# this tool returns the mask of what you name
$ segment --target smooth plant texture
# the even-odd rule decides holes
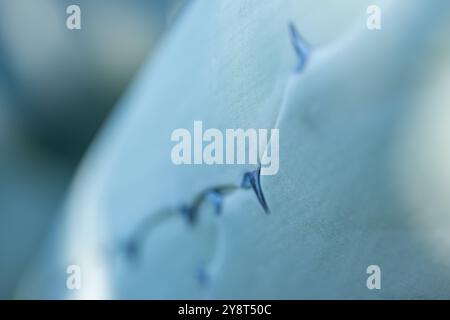
[[[430,223],[426,229],[414,221],[424,213],[411,199],[414,193],[403,184],[418,179],[407,141],[409,135],[427,126],[407,119],[420,110],[427,114],[425,101],[428,79],[449,71],[433,67],[435,63],[442,66],[449,56],[435,51],[450,52],[446,40],[450,10],[448,1],[434,1],[434,6],[424,1],[348,1],[333,5],[331,1],[222,1],[195,1],[165,40],[157,56],[147,64],[90,151],[79,171],[68,198],[60,228],[53,241],[25,280],[22,292],[45,296],[76,298],[357,298],[449,298],[450,279],[447,256],[434,250],[443,243],[427,237],[439,223]],[[234,185],[248,172],[256,172],[256,166],[174,166],[170,158],[170,134],[176,128],[184,128],[198,119],[213,128],[280,128],[280,170],[275,176],[248,176],[243,186],[255,189],[231,192],[222,201],[214,187]],[[152,230],[140,233],[139,259],[132,264],[126,256],[114,254],[122,240],[136,233],[136,227],[153,214],[158,223],[151,222]],[[83,269],[83,284],[81,290],[68,292],[64,287],[64,265],[77,264]],[[378,3],[383,10],[383,28],[374,32],[366,28],[366,7]],[[191,203],[200,194],[213,200],[196,202],[196,224],[187,224],[176,209],[179,203]],[[381,290],[368,290],[366,286],[368,265],[380,265],[383,277]],[[425,157],[420,163],[421,172],[436,173]],[[331,25],[333,20],[339,27],[327,27],[317,16],[321,9]],[[443,216],[450,212],[450,206],[442,203]],[[52,287],[46,293],[39,290],[50,282]],[[299,39],[312,44],[307,51]],[[176,208],[163,213],[160,208]],[[188,217],[194,217],[192,211],[186,210]],[[310,7],[309,11],[300,10],[301,6]],[[450,179],[440,183],[450,186]],[[428,187],[436,187],[431,179]]]

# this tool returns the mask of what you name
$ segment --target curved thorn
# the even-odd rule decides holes
[[[207,284],[209,281],[209,276],[207,270],[208,269],[204,266],[202,265],[198,267],[197,267],[195,271],[195,277],[198,283],[203,286]]]
[[[196,207],[187,205],[182,205],[179,209],[179,211],[181,214],[187,221],[190,225],[193,225],[195,223],[197,214],[197,210]]]
[[[138,241],[134,238],[130,238],[123,243],[123,250],[126,256],[129,260],[136,261],[139,257],[140,249],[138,243]]]
[[[260,168],[257,169],[257,170],[245,173],[241,184],[242,188],[247,189],[248,189],[252,188],[256,195],[258,200],[262,207],[265,213],[270,213],[269,209],[264,196],[260,183]]]
[[[311,50],[310,46],[303,38],[300,34],[295,26],[291,21],[289,25],[290,36],[291,42],[296,53],[299,59],[299,61],[298,65],[295,70],[295,72],[299,72],[303,70],[305,66],[309,59]]]
[[[222,210],[224,199],[223,194],[220,193],[220,192],[214,190],[207,192],[207,196],[206,194],[207,199],[211,202],[214,208],[215,213],[218,215],[222,212]]]

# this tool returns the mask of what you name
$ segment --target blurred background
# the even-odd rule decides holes
[[[37,1],[31,0],[0,0],[0,298],[10,298],[21,274],[41,246],[62,202],[72,176],[79,162],[102,123],[144,60],[158,46],[158,41],[174,22],[187,4],[188,0],[82,0],[78,1],[54,0]],[[66,8],[73,4],[82,6],[82,30],[70,30],[66,29]]]

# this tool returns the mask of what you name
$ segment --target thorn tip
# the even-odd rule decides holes
[[[289,27],[291,42],[294,49],[298,57],[299,61],[297,68],[296,66],[295,72],[299,72],[303,70],[305,66],[309,59],[311,50],[310,46],[303,38],[298,31],[295,25],[291,22],[289,22],[288,27]]]
[[[260,168],[257,169],[257,170],[245,173],[241,184],[242,188],[247,189],[253,189],[254,192],[257,198],[265,213],[270,213],[270,211],[266,202],[260,183]]]

